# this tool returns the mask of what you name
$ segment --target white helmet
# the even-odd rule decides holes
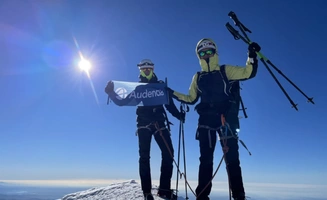
[[[212,40],[208,38],[203,38],[205,39],[202,39],[197,43],[196,50],[197,53],[201,51],[202,49],[209,48],[216,49],[216,45]]]
[[[137,66],[140,68],[138,69],[149,68],[154,69],[154,65],[152,61],[149,59],[144,59],[137,64]]]

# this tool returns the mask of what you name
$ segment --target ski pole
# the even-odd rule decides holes
[[[313,98],[310,98],[297,86],[286,76],[282,73],[282,71],[277,68],[271,61],[260,52],[256,52],[260,59],[261,61],[261,58],[266,62],[269,64],[280,74],[294,87],[303,95],[307,98],[308,102],[310,102],[314,105]],[[245,37],[242,37],[240,36],[241,39],[248,44],[251,44],[251,41],[246,32],[252,33],[251,31],[240,22],[235,13],[231,11],[228,15],[233,20],[235,25],[239,27],[244,36]],[[228,26],[228,30],[232,31],[231,30],[230,28],[234,28],[229,25]],[[239,33],[234,29],[234,34],[238,34],[239,36]],[[293,104],[292,104],[293,106],[295,105]],[[227,27],[227,24],[226,25]]]
[[[284,94],[290,102],[295,109],[298,110],[296,106],[297,106],[290,97],[281,84],[273,73],[272,71],[267,64],[263,58],[263,57],[258,54],[260,52],[256,52],[258,56],[259,56],[261,61],[264,65],[268,71],[280,88]],[[247,39],[238,33],[238,31],[233,28],[228,22],[226,25],[227,29],[231,32],[234,37],[234,38],[238,38],[243,40],[245,43],[250,44],[251,42]]]
[[[186,155],[185,146],[184,131],[184,127],[183,123],[185,123],[181,121],[181,131],[182,135],[183,149],[183,156],[184,164],[183,162],[184,168],[184,173],[185,177],[187,177],[186,168]],[[189,107],[187,105],[186,107],[186,111],[185,110],[183,107],[184,106],[185,108],[185,104],[181,103],[181,104],[180,108],[182,113],[186,114],[186,112],[190,112],[189,111]],[[187,187],[187,183],[185,178],[185,187],[186,199],[190,199],[188,198]]]
[[[313,101],[313,97],[310,98],[296,85],[285,75],[266,57],[260,52],[256,52],[259,57],[262,58],[269,64],[280,74],[294,87],[304,96],[307,98],[308,102],[311,102],[312,104],[316,104]],[[246,32],[252,33],[251,31],[240,22],[235,13],[231,11],[228,15],[233,20],[235,25],[239,27],[241,31],[247,40],[248,42],[246,43],[250,44],[251,42],[251,41],[247,35]]]
[[[109,100],[110,102],[109,94],[107,100],[107,105],[109,105]]]
[[[297,108],[297,104],[294,103],[285,90],[272,72],[270,68],[268,67],[267,63],[270,65],[280,74],[294,87],[303,95],[307,98],[308,102],[310,102],[314,105],[313,98],[310,98],[298,87],[287,77],[266,57],[260,52],[256,52],[256,53],[259,57],[261,61],[265,66],[282,91],[295,109],[298,110]],[[234,37],[235,40],[242,39],[245,43],[250,44],[252,43],[248,36],[247,36],[246,32],[252,33],[251,31],[240,22],[235,13],[231,11],[228,15],[233,20],[235,25],[239,27],[244,36],[240,35],[237,30],[235,30],[228,22],[226,25],[227,28]]]
[[[180,173],[179,166],[180,168],[179,164],[180,166],[180,148],[181,142],[182,126],[182,121],[180,121],[179,132],[178,148],[178,152],[177,167],[178,169],[176,175],[177,173],[176,184],[176,195],[178,195],[178,185]]]

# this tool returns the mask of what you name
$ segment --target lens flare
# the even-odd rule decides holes
[[[91,68],[91,64],[88,60],[82,59],[79,63],[79,67],[81,70],[86,72],[87,74]]]
[[[80,49],[77,41],[75,37],[73,37],[73,39],[79,54],[81,60],[80,61],[78,64],[79,68],[83,71],[84,71],[88,78],[96,101],[99,106],[99,102],[98,97],[93,84],[89,71],[90,70],[92,66],[90,62],[86,59],[84,57]]]

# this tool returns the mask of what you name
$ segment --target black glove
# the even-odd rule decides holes
[[[105,88],[105,92],[108,94],[113,92],[114,90],[114,83],[111,81],[110,80],[107,84],[107,86]]]
[[[179,120],[184,123],[185,122],[185,118],[186,114],[185,112],[180,112],[179,115]]]
[[[248,46],[248,54],[249,58],[256,58],[257,56],[256,52],[258,52],[262,49],[261,48],[257,43],[253,42]]]
[[[173,90],[167,86],[166,88],[165,86],[165,88],[170,96],[172,96],[174,92],[174,90]]]

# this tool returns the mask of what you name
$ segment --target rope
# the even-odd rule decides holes
[[[224,133],[223,137],[219,137],[220,141],[221,139],[223,143],[223,147],[222,149],[224,154],[223,155],[211,179],[199,194],[200,195],[196,195],[196,194],[190,185],[187,179],[186,174],[181,172],[179,168],[179,164],[177,164],[167,142],[163,136],[162,130],[168,129],[165,127],[160,128],[158,122],[152,123],[146,126],[139,127],[139,129],[144,128],[150,129],[151,130],[149,126],[154,125],[157,131],[154,133],[159,133],[163,140],[176,167],[177,167],[178,173],[180,173],[180,177],[184,177],[185,181],[185,183],[190,189],[193,194],[196,198],[202,194],[212,181],[216,175],[221,165],[223,160],[225,160],[226,168],[228,177],[229,193],[229,199],[231,200],[231,195],[230,178],[226,160],[226,155],[229,149],[227,145],[227,139],[232,138],[234,138],[240,141],[241,143],[249,153],[251,155],[250,151],[248,149],[242,140],[239,139],[237,135],[234,134],[229,125],[226,121],[224,116],[222,113],[221,118],[221,123],[222,125],[218,128],[212,128],[208,126],[200,125],[199,124],[198,128],[204,128],[210,130],[216,131],[220,130],[223,135]],[[230,131],[231,135],[232,136],[228,136],[228,130]]]
[[[225,164],[226,162],[226,156],[225,156],[229,149],[227,145],[227,141],[228,137],[227,138],[228,126],[229,128],[228,124],[225,119],[224,115],[222,113],[221,118],[221,126],[218,128],[212,128],[208,126],[200,125],[199,128],[205,128],[209,130],[210,131],[216,131],[220,130],[222,132],[220,133],[225,133],[225,136],[220,138],[223,142],[223,150],[224,154],[220,160],[220,161],[216,170],[210,180],[207,184],[197,196],[198,198],[210,184],[216,175],[220,167],[223,160],[225,160]],[[228,168],[226,168],[227,170],[228,180],[228,184],[230,185]],[[229,186],[229,198],[231,198],[231,190]],[[225,131],[223,131],[223,128],[225,128]],[[227,167],[227,164],[226,165]]]
[[[223,153],[223,157],[225,161],[227,174],[228,178],[229,194],[229,199],[231,200],[231,188],[230,179],[230,175],[227,162],[226,159],[226,154],[228,153],[229,149],[229,147],[227,145],[227,137],[226,139],[228,132],[228,127],[230,127],[226,125],[227,123],[223,114],[221,114],[221,131],[222,135],[224,133],[225,135],[225,139],[221,140],[223,141],[223,148],[222,148],[224,155]],[[223,131],[223,128],[225,128],[225,131]]]
[[[228,130],[230,130],[228,123],[227,123],[223,114],[221,114],[221,124],[222,124],[218,129],[216,128],[212,128],[208,126],[205,126],[201,125],[198,127],[205,128],[206,128],[210,130],[214,130],[215,131],[220,130],[223,135],[223,133],[225,134],[224,137],[221,137],[223,144],[223,153],[224,153],[219,163],[217,168],[214,173],[211,179],[207,184],[197,196],[198,198],[210,184],[216,175],[221,165],[223,160],[225,160],[226,167],[228,178],[229,192],[229,196],[230,200],[231,200],[231,191],[230,182],[229,171],[227,166],[226,157],[226,153],[227,153],[229,149],[227,145],[227,140],[229,137],[227,136]]]
[[[176,166],[179,173],[184,176],[185,181],[188,186],[193,194],[196,196],[195,192],[194,192],[189,183],[187,180],[187,178],[185,174],[180,171],[179,167],[176,162],[172,153],[167,142],[163,136],[162,130],[165,130],[161,128],[160,129],[158,122],[155,122],[154,124],[157,130],[157,132],[159,132],[168,150],[170,155],[173,160],[173,161]]]

